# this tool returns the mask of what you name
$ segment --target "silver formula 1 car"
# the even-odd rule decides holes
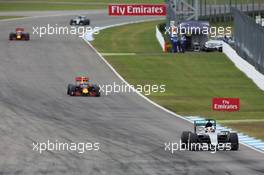
[[[189,150],[191,150],[196,151],[200,144],[201,145],[209,145],[215,148],[216,147],[220,144],[223,145],[229,145],[229,149],[224,149],[227,150],[238,150],[239,148],[239,141],[237,133],[226,130],[217,130],[216,125],[216,121],[213,119],[206,119],[202,120],[198,120],[194,121],[194,132],[188,131],[184,131],[181,136],[181,140],[182,146],[184,145],[188,145]]]
[[[70,25],[80,25],[78,26],[90,25],[90,20],[85,16],[78,16],[70,20]]]

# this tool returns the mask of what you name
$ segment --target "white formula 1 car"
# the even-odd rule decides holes
[[[184,145],[188,145],[188,149],[193,151],[200,150],[197,148],[201,148],[201,145],[209,145],[211,149],[212,148],[219,147],[217,146],[221,145],[221,147],[227,146],[228,147],[222,149],[225,150],[233,150],[235,151],[239,149],[239,142],[237,133],[229,131],[217,130],[216,125],[216,121],[212,119],[205,119],[203,120],[198,120],[194,121],[194,132],[188,131],[184,131],[181,136],[181,140],[182,146]]]
[[[70,25],[80,25],[78,26],[90,25],[90,20],[85,16],[79,16],[75,17],[75,18],[70,20]]]

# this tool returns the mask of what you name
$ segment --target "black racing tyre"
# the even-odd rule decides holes
[[[70,93],[70,85],[71,87],[70,83],[67,88],[67,95],[71,94]]]
[[[75,25],[77,23],[75,21],[71,20],[70,23],[70,25]]]
[[[191,133],[189,136],[189,150],[194,151],[196,151],[198,144],[197,146],[198,141],[198,137],[196,133]]]
[[[16,34],[14,33],[10,33],[9,36],[9,40],[14,40],[16,36]]]
[[[100,87],[99,87],[96,85],[94,85],[92,89],[93,93],[94,91],[96,95],[94,96],[99,97],[100,97],[101,93],[100,95]]]
[[[189,140],[189,135],[192,133],[189,131],[183,131],[181,137],[181,143],[182,143],[181,147],[184,148],[184,144],[183,146],[184,143],[186,148]]]
[[[69,84],[67,90],[67,94],[72,96],[73,93],[75,89],[75,86],[73,84]]]
[[[95,90],[96,92],[96,97],[100,97],[101,96],[100,92],[100,88],[98,87],[97,86]]]
[[[235,151],[239,149],[239,141],[237,133],[230,133],[229,139],[231,140],[229,140],[231,144],[231,150],[234,150]]]
[[[30,40],[30,36],[29,33],[26,33],[24,36],[26,41],[29,41]]]

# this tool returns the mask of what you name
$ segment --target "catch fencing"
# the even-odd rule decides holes
[[[231,9],[231,10],[234,16],[234,30],[235,48],[238,54],[247,61],[251,64],[259,71],[264,74],[264,27],[256,23],[255,19],[234,8]]]
[[[199,19],[209,20],[210,21],[215,22],[224,21],[222,22],[234,20],[232,19],[231,8],[233,7],[253,16],[260,15],[264,15],[264,0],[196,0],[166,0],[168,7],[167,14],[167,19],[171,21],[176,21],[188,20],[193,18],[192,15],[196,12]]]

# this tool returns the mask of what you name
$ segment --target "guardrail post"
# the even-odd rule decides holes
[[[198,20],[199,16],[199,4],[198,0],[195,0],[195,20]]]

